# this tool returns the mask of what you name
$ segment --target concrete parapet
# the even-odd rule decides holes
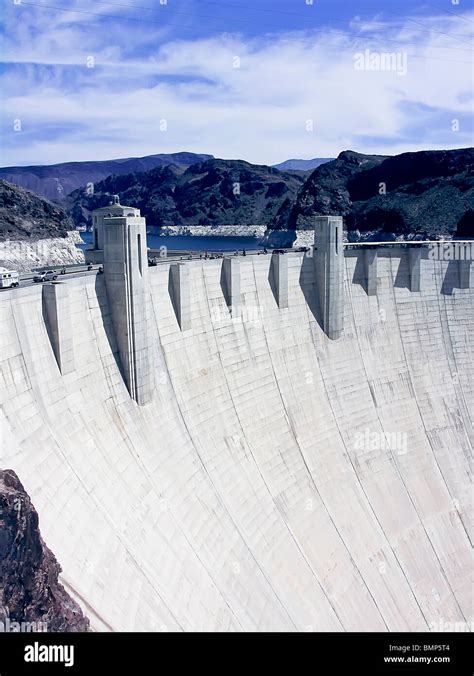
[[[470,289],[471,265],[472,260],[458,260],[459,278],[459,289]]]
[[[221,278],[221,286],[225,297],[226,303],[230,310],[233,316],[237,316],[241,300],[240,285],[240,263],[237,257],[224,257],[222,265]]]
[[[106,289],[125,382],[132,398],[140,405],[146,404],[151,400],[153,392],[153,364],[148,325],[148,309],[149,303],[148,272],[145,218],[129,217],[104,218],[104,273]]]
[[[421,260],[422,248],[413,246],[409,248],[408,253],[409,281],[409,287],[412,292],[419,292],[421,289]]]
[[[48,334],[58,366],[62,375],[67,375],[75,370],[74,352],[69,293],[67,284],[58,282],[60,283],[45,284],[42,288],[43,316],[45,320]]]
[[[288,256],[284,254],[277,254],[273,253],[271,258],[270,269],[270,275],[269,277],[272,290],[279,309],[283,309],[288,307]]]
[[[190,266],[180,263],[174,263],[170,265],[169,274],[169,292],[177,320],[182,331],[187,330],[191,328],[191,309],[190,286]]]
[[[344,309],[343,305],[344,301],[343,287],[344,277],[343,223],[342,217],[334,216],[316,216],[314,258],[316,286],[320,305],[323,329],[329,338],[334,339],[339,338],[343,330]]]
[[[378,257],[377,250],[372,247],[364,250],[364,266],[365,288],[368,296],[373,296],[377,295],[377,267]]]

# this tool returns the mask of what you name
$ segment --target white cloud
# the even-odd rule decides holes
[[[290,157],[334,156],[347,147],[363,152],[392,153],[429,147],[460,147],[473,143],[466,121],[472,108],[470,59],[468,50],[469,22],[456,17],[423,18],[424,29],[457,34],[455,39],[436,32],[416,32],[414,23],[393,26],[356,22],[356,32],[363,31],[364,37],[355,39],[353,31],[301,32],[249,40],[236,34],[191,41],[165,39],[164,28],[109,22],[100,30],[84,15],[57,16],[36,11],[34,26],[26,21],[10,30],[3,59],[10,64],[2,78],[2,90],[8,92],[2,117],[6,147],[2,164],[30,164],[130,156],[184,150],[211,153],[218,157],[240,158],[257,163],[275,163]],[[407,52],[407,74],[354,70],[354,54],[366,49]],[[22,119],[22,132],[12,132],[13,119]],[[452,121],[457,115],[461,121],[461,131],[452,132]],[[93,55],[95,68],[86,68],[86,57]],[[378,41],[365,34],[377,26]],[[159,131],[162,118],[167,120],[168,131]],[[313,132],[306,131],[307,120],[313,120]],[[240,68],[234,68],[235,56],[240,58]],[[10,8],[7,22],[15,20]]]

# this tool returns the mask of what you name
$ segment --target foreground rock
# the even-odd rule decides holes
[[[52,632],[77,631],[89,631],[89,621],[83,614],[76,602],[72,600],[58,580],[61,567],[42,539],[38,524],[38,515],[16,474],[11,470],[0,470],[0,627],[4,630],[18,630],[16,623],[35,623],[37,630],[44,630]]]

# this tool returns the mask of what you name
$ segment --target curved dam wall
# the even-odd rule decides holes
[[[400,631],[440,629],[453,622],[472,622],[471,552],[472,496],[469,480],[473,440],[474,386],[474,289],[460,288],[458,264],[422,258],[419,291],[411,291],[406,249],[378,249],[375,283],[368,285],[363,251],[346,251],[344,261],[344,329],[339,339],[331,341],[322,329],[312,261],[302,253],[287,253],[287,298],[271,284],[270,255],[239,257],[239,312],[231,315],[222,285],[222,260],[185,262],[190,304],[179,313],[170,293],[169,262],[149,269],[148,329],[153,365],[152,400],[140,407],[130,396],[123,377],[103,275],[69,280],[53,300],[38,286],[0,294],[0,383],[1,466],[15,469],[38,510],[43,538],[62,564],[64,586],[81,606],[96,630],[203,630]]]

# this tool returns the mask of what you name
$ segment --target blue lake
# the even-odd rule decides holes
[[[224,237],[212,236],[192,236],[188,235],[178,236],[160,236],[151,234],[147,234],[147,243],[149,248],[158,249],[163,246],[167,247],[170,250],[180,251],[184,250],[189,251],[232,251],[245,249],[247,250],[258,249],[258,238],[250,237],[238,237],[228,236]],[[81,232],[80,235],[85,244],[77,246],[83,249],[90,245],[93,240],[93,232]]]

